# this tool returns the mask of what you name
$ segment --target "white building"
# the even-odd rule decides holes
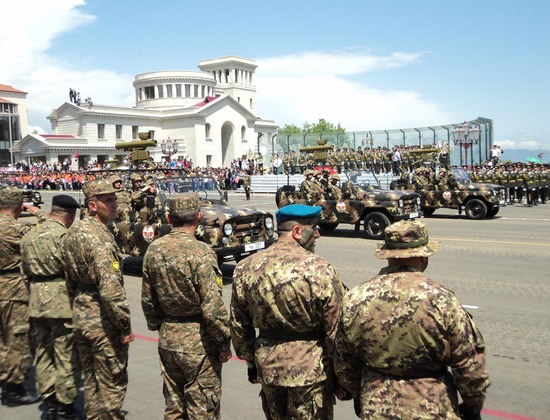
[[[28,125],[26,99],[27,92],[16,89],[9,85],[0,84],[0,166],[8,166],[12,161],[12,155],[10,151],[12,144],[27,135],[28,131]],[[14,162],[17,160],[13,157]]]
[[[52,163],[71,157],[78,152],[80,166],[84,165],[91,159],[101,163],[111,158],[123,159],[126,152],[115,149],[115,143],[136,141],[140,132],[150,132],[150,138],[157,140],[159,146],[148,150],[156,162],[169,157],[162,153],[161,142],[168,139],[177,141],[178,149],[171,159],[189,157],[197,166],[228,166],[234,158],[257,153],[258,138],[265,135],[269,145],[278,127],[274,121],[262,119],[255,115],[256,101],[255,73],[256,65],[253,60],[231,56],[199,62],[200,71],[156,71],[137,75],[133,83],[135,91],[136,106],[131,108],[94,104],[63,103],[48,116],[52,126],[52,135],[29,134],[13,147],[18,160],[40,160]]]

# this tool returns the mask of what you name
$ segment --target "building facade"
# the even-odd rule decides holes
[[[0,167],[7,166],[15,162],[11,147],[14,143],[20,140],[28,134],[28,125],[26,99],[27,92],[16,89],[11,86],[0,84]]]
[[[134,108],[75,102],[66,102],[53,111],[48,117],[52,127],[52,134],[46,135],[30,134],[15,144],[13,150],[17,160],[27,161],[38,160],[54,163],[77,154],[81,168],[90,160],[100,163],[110,159],[122,161],[127,152],[115,149],[115,143],[137,141],[139,132],[148,132],[151,139],[157,140],[158,147],[148,149],[154,160],[188,158],[197,166],[229,166],[233,159],[257,154],[257,140],[264,135],[269,139],[274,136],[278,128],[274,121],[260,118],[255,114],[256,91],[254,74],[257,67],[253,60],[232,56],[200,61],[199,71],[157,71],[137,75],[133,83],[136,103]],[[162,152],[161,143],[169,139],[177,142],[178,150],[170,156]]]

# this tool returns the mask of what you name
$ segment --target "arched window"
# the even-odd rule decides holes
[[[241,140],[246,140],[246,127],[243,125],[241,128]]]
[[[206,139],[210,139],[210,134],[211,126],[208,122],[205,126],[205,137]]]

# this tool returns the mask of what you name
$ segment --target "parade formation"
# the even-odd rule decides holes
[[[149,330],[159,331],[159,353],[165,400],[165,418],[221,418],[221,366],[232,358],[231,343],[238,357],[247,362],[248,382],[261,384],[261,400],[266,419],[332,419],[336,400],[353,400],[356,415],[361,418],[412,418],[424,415],[479,420],[489,383],[485,362],[485,344],[477,327],[451,291],[425,277],[428,260],[441,246],[428,238],[427,226],[419,219],[442,207],[456,208],[475,220],[496,216],[500,206],[521,203],[528,207],[546,203],[548,192],[548,166],[490,162],[470,168],[452,167],[444,149],[395,147],[390,155],[386,150],[339,150],[321,143],[283,156],[281,164],[268,171],[306,175],[299,188],[288,185],[278,189],[276,220],[269,212],[228,206],[222,190],[233,188],[226,175],[236,171],[247,201],[250,197],[251,175],[267,171],[255,160],[235,162],[233,168],[160,168],[150,162],[136,170],[90,170],[80,173],[85,201],[81,204],[66,194],[54,195],[49,216],[24,199],[24,191],[37,191],[4,185],[0,192],[0,221],[6,233],[1,239],[0,281],[2,404],[11,407],[44,401],[46,419],[75,419],[81,416],[75,404],[81,380],[84,385],[84,413],[87,418],[124,418],[122,406],[128,388],[128,347],[135,338],[124,282],[124,258],[141,258],[136,272],[143,276],[142,306]],[[341,222],[364,227],[367,238],[382,239],[375,256],[388,260],[388,266],[367,283],[350,290],[330,262],[314,254],[319,228],[333,231]],[[221,263],[236,259],[230,307],[226,309],[221,298],[222,280]],[[393,181],[388,191],[357,181],[357,175],[390,173]],[[17,220],[24,210],[38,217],[37,227],[22,224]],[[24,386],[34,364],[37,395]],[[3,175],[12,182],[33,175],[17,172]],[[78,207],[83,219],[73,225]]]

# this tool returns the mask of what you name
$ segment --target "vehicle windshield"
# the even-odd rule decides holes
[[[468,184],[472,182],[467,171],[463,168],[453,168],[452,171],[454,176],[457,181],[464,184]]]
[[[214,178],[205,176],[168,176],[164,178],[157,180],[158,184],[160,190],[169,195],[178,193],[195,192],[198,194],[201,199],[205,199],[217,202],[224,202],[223,196]]]
[[[359,186],[364,189],[381,189],[380,184],[376,176],[372,171],[368,170],[356,170],[354,171],[348,171],[344,172],[348,180]]]

